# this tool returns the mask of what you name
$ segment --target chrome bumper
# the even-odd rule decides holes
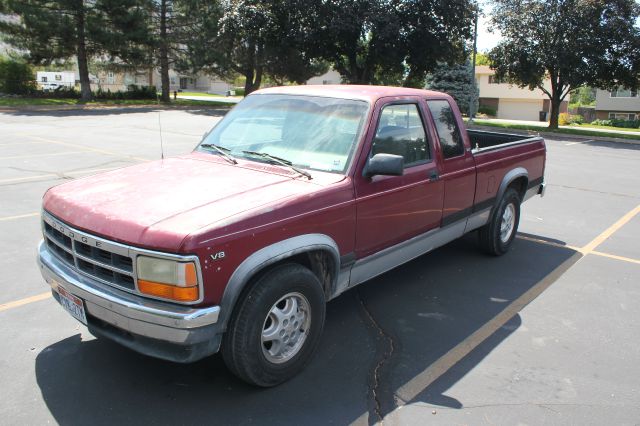
[[[116,289],[98,282],[77,272],[62,262],[41,242],[38,248],[38,262],[43,278],[51,287],[56,299],[58,286],[62,286],[65,290],[84,300],[87,315],[89,331],[94,334],[107,337],[141,353],[177,362],[192,362],[216,352],[219,348],[221,338],[217,325],[220,307],[216,306],[201,309],[158,301],[148,299]]]
[[[546,188],[546,183],[543,181],[539,188],[538,193],[541,197],[544,197]]]

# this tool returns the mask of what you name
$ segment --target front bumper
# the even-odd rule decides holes
[[[147,299],[108,286],[79,273],[62,262],[41,242],[38,248],[38,263],[45,281],[51,286],[54,297],[59,300],[57,289],[60,285],[66,290],[84,301],[89,331],[96,336],[104,336],[141,353],[159,358],[177,362],[194,362],[218,351],[221,339],[218,324],[219,306],[196,308]]]

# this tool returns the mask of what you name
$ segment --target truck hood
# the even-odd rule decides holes
[[[223,220],[227,225],[235,215],[270,205],[275,205],[290,197],[313,193],[329,183],[341,180],[344,176],[325,173],[315,173],[312,182],[285,168],[249,161],[240,160],[239,164],[233,166],[216,155],[194,153],[185,156],[141,164],[75,180],[52,188],[45,194],[43,202],[44,209],[72,227],[119,242],[152,249],[179,251],[185,236]]]

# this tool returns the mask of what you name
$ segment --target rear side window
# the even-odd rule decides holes
[[[438,137],[444,158],[449,158],[459,156],[464,153],[464,149],[461,134],[456,121],[455,115],[448,101],[444,100],[434,100],[427,102],[436,126]]]
[[[425,130],[416,104],[399,104],[397,105],[388,105],[382,109],[372,148],[372,156],[379,153],[383,153],[399,155],[404,157],[405,168],[422,163],[429,159]]]

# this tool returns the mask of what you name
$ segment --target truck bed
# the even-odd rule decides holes
[[[541,139],[541,137],[537,136],[492,132],[480,130],[468,129],[467,131],[474,153],[482,152],[519,144],[532,142]]]

